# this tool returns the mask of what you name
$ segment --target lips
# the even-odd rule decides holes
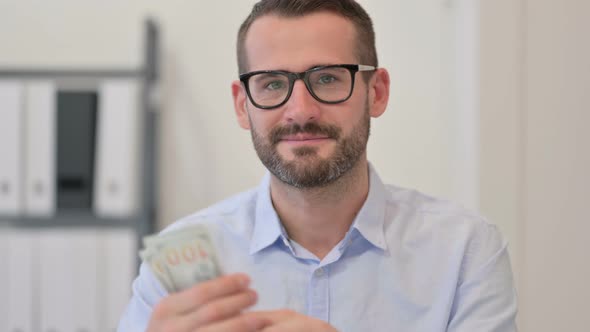
[[[298,134],[296,135],[288,135],[281,137],[281,141],[298,142],[310,141],[314,141],[323,139],[327,139],[330,137],[326,135],[320,135],[302,134]]]

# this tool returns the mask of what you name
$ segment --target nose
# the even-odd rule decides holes
[[[294,84],[292,94],[284,107],[284,115],[289,123],[296,123],[303,125],[308,122],[318,120],[320,113],[319,103],[310,93],[302,80],[296,80]]]

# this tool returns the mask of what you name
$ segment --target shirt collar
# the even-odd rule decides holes
[[[356,217],[352,227],[358,231],[360,235],[374,246],[383,250],[387,249],[384,233],[384,221],[386,201],[386,189],[384,184],[376,172],[371,164],[369,164],[369,192],[366,200]],[[277,239],[282,238],[284,242],[288,241],[287,235],[274,208],[270,194],[270,173],[267,172],[261,182],[257,189],[257,195],[254,226],[249,249],[249,254],[254,254],[275,243]]]
[[[270,194],[270,174],[268,171],[263,178],[257,190],[257,196],[255,213],[254,228],[248,253],[253,254],[273,244],[281,236],[285,242],[287,238],[285,231],[281,225],[280,220],[274,208]]]
[[[383,250],[387,250],[384,232],[384,222],[387,199],[387,190],[384,184],[372,165],[369,162],[369,192],[364,204],[355,219],[352,228],[357,230],[365,239],[373,245]]]

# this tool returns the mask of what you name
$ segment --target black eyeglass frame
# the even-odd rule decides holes
[[[302,72],[295,73],[282,70],[263,70],[250,72],[239,75],[239,79],[244,85],[248,97],[254,106],[258,108],[268,110],[277,108],[283,106],[290,98],[296,80],[301,79],[304,83],[309,93],[318,101],[327,104],[336,104],[344,102],[350,98],[354,90],[355,82],[355,77],[357,72],[371,71],[375,71],[377,67],[368,65],[354,64],[335,64],[333,65],[317,66]],[[351,89],[346,97],[336,101],[326,101],[320,98],[314,93],[309,81],[310,74],[317,71],[326,69],[329,68],[344,68],[348,70],[351,76]],[[255,102],[250,92],[249,83],[249,79],[253,76],[262,73],[283,75],[287,76],[289,80],[289,90],[284,100],[279,104],[271,106],[264,106]]]

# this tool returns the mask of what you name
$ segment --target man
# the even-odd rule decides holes
[[[367,161],[366,150],[371,117],[378,117],[386,110],[389,93],[389,77],[386,69],[378,68],[371,20],[364,10],[352,0],[261,0],[240,28],[238,39],[239,80],[231,83],[235,109],[240,127],[250,130],[257,154],[269,172],[258,188],[238,195],[175,223],[172,230],[198,224],[208,227],[218,252],[225,275],[174,294],[167,294],[144,264],[133,286],[134,295],[120,324],[120,331],[439,331],[515,331],[516,302],[506,244],[494,226],[477,216],[448,203],[382,183],[374,168]]]

